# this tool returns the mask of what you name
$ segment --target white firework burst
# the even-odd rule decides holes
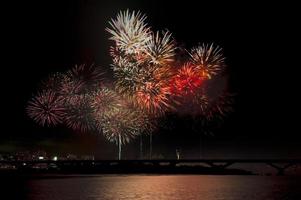
[[[139,11],[135,12],[136,11],[130,12],[129,10],[121,12],[117,15],[116,19],[112,19],[109,23],[111,27],[106,29],[112,36],[109,38],[115,42],[117,47],[123,51],[127,54],[137,54],[142,51],[145,47],[146,43],[150,40],[151,36],[150,34],[150,30],[145,22],[146,16],[141,14]]]

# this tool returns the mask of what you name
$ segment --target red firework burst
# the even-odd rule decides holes
[[[190,94],[194,94],[197,90],[199,90],[202,85],[205,79],[200,70],[198,70],[195,66],[190,63],[186,63],[183,67],[180,68],[176,74],[171,80],[171,93],[174,95],[181,96],[185,96]]]
[[[54,92],[49,90],[46,90],[39,93],[28,102],[28,105],[26,109],[29,116],[31,118],[35,121],[43,126],[46,125],[56,125],[60,123],[62,123],[64,114],[65,114],[65,109],[63,105],[63,99]]]

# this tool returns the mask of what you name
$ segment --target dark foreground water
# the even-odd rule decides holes
[[[301,177],[294,177],[286,176],[282,177],[268,176],[232,176],[192,175],[106,175],[102,176],[73,176],[34,178],[1,178],[0,199],[7,200],[11,199],[46,200],[113,200],[117,199],[174,200],[196,199],[201,200],[296,200],[301,200]]]

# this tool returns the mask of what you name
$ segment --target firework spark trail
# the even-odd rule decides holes
[[[46,125],[56,125],[60,123],[62,123],[64,114],[65,114],[65,109],[63,105],[63,99],[54,92],[49,90],[45,90],[45,91],[40,92],[34,97],[29,101],[26,109],[29,116],[31,118],[38,123],[43,126]]]
[[[117,47],[119,48],[127,54],[135,54],[139,52],[144,49],[146,44],[151,37],[149,29],[145,23],[146,16],[141,14],[138,10],[137,14],[134,10],[132,13],[128,10],[124,12],[120,12],[115,19],[111,19],[109,23],[111,27],[106,29],[112,36],[109,38],[115,42]]]
[[[222,70],[225,65],[224,61],[225,59],[222,53],[222,49],[219,47],[212,44],[210,45],[203,44],[203,45],[193,48],[189,53],[191,62],[202,72],[202,76],[207,76],[211,80],[212,76],[216,75]]]

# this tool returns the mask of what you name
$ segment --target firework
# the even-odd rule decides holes
[[[117,15],[116,19],[112,19],[109,23],[111,27],[106,29],[112,36],[109,38],[115,42],[117,47],[123,51],[127,54],[134,54],[138,53],[144,49],[146,44],[150,39],[150,33],[149,29],[145,23],[146,16],[141,14],[140,12],[131,12],[127,11],[121,12]]]
[[[145,48],[145,52],[147,56],[147,61],[151,64],[162,66],[169,64],[174,61],[175,52],[175,48],[176,48],[174,40],[170,37],[173,35],[169,32],[167,32],[163,33],[163,37],[160,37],[159,31],[154,34],[153,32],[151,39],[147,43],[146,47]]]
[[[123,107],[120,109],[112,113],[108,116],[102,119],[101,124],[101,130],[103,134],[108,141],[116,143],[117,146],[118,144],[118,158],[120,161],[121,157],[121,153],[122,145],[129,143],[131,140],[135,138],[144,131],[144,129],[143,131],[144,126],[142,126],[143,122],[141,124],[141,119],[137,113],[132,110],[125,107]]]
[[[138,89],[135,95],[133,98],[137,106],[146,111],[147,113],[155,115],[160,115],[169,110],[173,108],[170,104],[169,100],[170,90],[169,86],[159,81],[160,82],[147,82]]]
[[[171,80],[170,83],[171,95],[172,93],[174,102],[177,104],[177,111],[182,114],[196,116],[200,116],[200,115],[204,116],[208,108],[208,96],[206,92],[206,87],[205,82],[207,79],[207,77],[204,77],[202,73],[196,66],[189,62],[184,64],[181,68],[179,68]]]
[[[81,65],[77,65],[69,71],[67,72],[68,76],[74,79],[82,80],[86,85],[88,85],[98,83],[102,81],[103,79],[103,73],[99,67],[95,67],[94,64],[90,65],[87,65],[83,64]]]
[[[117,79],[116,84],[116,89],[122,94],[128,94],[132,95],[137,89],[138,85],[143,80],[146,71],[143,71],[139,65],[135,62],[132,62],[125,58],[121,58],[121,59],[116,60],[112,66],[113,72],[114,70],[114,75]]]
[[[86,65],[82,64],[84,65],[77,65],[66,73],[64,77],[62,78],[61,83],[61,94],[66,96],[70,95],[74,95],[81,94],[88,92],[92,89],[98,86],[99,84],[103,79],[103,72],[98,68],[93,65]]]
[[[131,139],[133,139],[140,134],[143,130],[139,119],[139,115],[131,110],[126,108],[122,108],[112,113],[108,116],[102,119],[102,123],[101,125],[102,131],[104,135],[109,141],[114,142],[115,142],[117,145],[120,141],[122,145],[130,142]]]
[[[189,54],[190,56],[191,62],[201,71],[202,75],[208,77],[209,79],[213,76],[218,74],[222,69],[225,66],[224,59],[222,52],[222,49],[217,46],[215,47],[212,43],[211,45],[207,45],[203,44],[203,45],[193,48]]]
[[[133,102],[139,107],[146,110],[150,113],[161,113],[170,108],[169,101],[169,97],[170,91],[169,86],[166,79],[167,73],[163,70],[156,70],[153,65],[148,68],[141,68],[130,65],[135,63],[127,62],[129,63],[122,63],[117,67],[114,68],[115,73],[115,77],[117,77],[116,86],[117,91],[129,99]]]
[[[101,123],[104,118],[108,118],[108,116],[111,116],[113,112],[114,113],[121,109],[124,105],[124,101],[122,101],[122,100],[116,92],[106,87],[102,87],[91,95],[91,105],[90,105],[93,110],[93,115],[96,120],[97,121]]]
[[[93,110],[93,115],[97,123],[97,127],[104,135],[109,141],[118,143],[121,138],[121,144],[127,143],[133,138],[139,134],[151,129],[150,121],[147,115],[139,110],[131,106],[129,102],[125,99],[121,98],[115,91],[106,87],[101,88],[92,95],[91,96],[91,107]]]
[[[82,95],[75,95],[69,96],[69,97],[65,102],[66,113],[64,117],[64,121],[67,126],[75,130],[79,130],[85,132],[89,130],[93,130],[95,126],[95,122],[92,113],[93,115],[93,111],[90,105],[90,96],[86,94]]]
[[[116,83],[116,88],[118,92],[132,101],[135,105],[151,114],[162,114],[167,110],[171,109],[170,102],[169,103],[170,90],[168,80],[171,75],[171,68],[168,66],[160,67],[153,65],[143,64],[143,65],[136,62],[132,62],[125,58],[122,58],[112,65],[115,77],[117,78]]]
[[[77,79],[74,78],[67,75],[65,75],[61,80],[60,91],[59,89],[59,94],[65,97],[66,98],[72,97],[74,95],[78,95],[83,93],[84,91],[84,87],[85,85],[83,80]]]
[[[28,105],[26,109],[29,116],[31,118],[38,123],[43,126],[46,125],[56,125],[62,122],[65,111],[63,104],[63,99],[54,92],[49,90],[46,90],[39,93],[28,102]]]
[[[211,100],[210,98],[208,108],[206,114],[207,119],[213,121],[213,119],[218,120],[223,120],[229,113],[233,112],[233,108],[234,100],[235,95],[230,93],[224,92],[216,98],[212,99]]]
[[[43,80],[41,85],[44,90],[49,90],[59,93],[61,91],[62,81],[64,80],[65,76],[65,74],[57,72],[57,73],[52,74],[45,80]]]
[[[169,100],[169,85],[167,84],[167,80],[170,74],[170,69],[169,64],[173,61],[175,46],[174,42],[171,37],[171,33],[167,32],[163,33],[162,38],[158,31],[156,34],[152,34],[144,22],[146,17],[138,12],[129,13],[129,11],[119,13],[116,20],[111,21],[112,29],[107,29],[113,36],[110,38],[116,42],[116,47],[111,47],[110,52],[113,59],[112,69],[116,78],[116,88],[118,92],[132,101],[136,106],[150,114],[161,114],[170,109]]]
[[[171,84],[171,93],[174,95],[182,96],[191,95],[195,94],[200,88],[201,87],[204,80],[200,72],[195,66],[190,63],[185,63],[177,72],[170,82]]]
[[[128,10],[119,13],[115,19],[111,19],[109,23],[110,27],[105,29],[111,34],[110,40],[115,41],[110,50],[110,54],[113,60],[112,68],[115,80],[114,86],[110,87],[103,83],[102,72],[93,65],[77,65],[65,73],[55,73],[42,83],[43,91],[30,100],[26,109],[28,114],[33,120],[42,125],[54,125],[62,123],[73,129],[82,131],[95,130],[101,132],[108,141],[117,143],[119,151],[119,160],[121,156],[121,147],[140,135],[148,132],[150,136],[150,156],[152,151],[152,133],[158,124],[158,120],[165,114],[173,114],[176,106],[178,113],[191,116],[195,119],[199,119],[201,126],[211,126],[215,121],[219,121],[232,111],[233,96],[226,94],[220,95],[220,91],[206,87],[213,83],[210,79],[217,80],[219,76],[215,76],[225,67],[222,49],[217,46],[204,44],[194,48],[188,53],[189,60],[185,57],[179,57],[177,46],[170,32],[152,32],[145,22],[146,16],[138,12]],[[175,66],[181,66],[178,70]]]
[[[102,131],[105,136],[109,141],[118,143],[119,136],[121,139],[121,143],[124,144],[129,142],[133,138],[139,134],[146,132],[151,130],[152,126],[150,120],[146,114],[139,110],[135,108],[130,106],[129,102],[117,95],[114,91],[107,88],[102,88],[93,95],[93,99],[91,105],[94,111],[94,116],[97,122],[97,128]]]
[[[207,118],[208,111],[209,105],[209,101],[208,97],[203,91],[199,91],[199,92],[192,95],[186,96],[178,96],[177,100],[176,98],[177,103],[176,101],[177,110],[176,110],[178,114],[186,116],[190,116],[200,118]]]

